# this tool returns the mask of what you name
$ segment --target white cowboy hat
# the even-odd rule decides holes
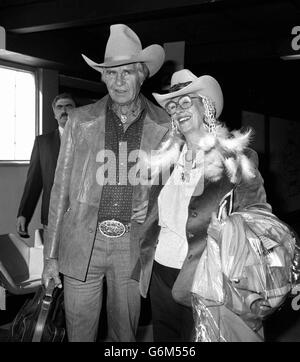
[[[163,107],[164,107],[168,100],[172,98],[191,93],[195,93],[202,97],[208,97],[214,104],[216,111],[216,117],[218,118],[222,112],[223,106],[223,96],[221,88],[218,82],[212,77],[208,75],[204,75],[199,77],[195,76],[192,72],[187,69],[183,69],[176,72],[172,75],[171,82],[170,93],[164,94],[152,93],[157,102]],[[175,89],[178,84],[178,90]],[[185,86],[184,85],[185,83],[189,83]]]
[[[143,50],[140,40],[136,34],[127,26],[123,24],[110,25],[110,35],[106,47],[104,59],[104,63],[97,63],[82,54],[83,57],[87,64],[101,73],[105,67],[113,67],[133,63],[142,62],[146,64],[149,70],[149,77],[153,76],[162,66],[165,58],[164,48],[156,44],[149,46]]]

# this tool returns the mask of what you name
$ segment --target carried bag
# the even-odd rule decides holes
[[[206,252],[202,254],[194,277],[192,291],[192,304],[196,322],[196,341],[248,341],[255,341],[261,337],[262,321],[277,310],[284,302],[293,287],[293,279],[292,274],[295,256],[296,244],[296,237],[292,229],[278,218],[270,211],[259,205],[255,205],[239,212],[234,212],[229,216],[215,239],[209,233],[207,241]],[[242,319],[238,325],[236,316]]]
[[[56,288],[52,279],[46,289],[43,285],[40,287],[32,299],[26,301],[16,316],[9,331],[9,342],[62,342],[66,341],[66,333],[63,288]]]

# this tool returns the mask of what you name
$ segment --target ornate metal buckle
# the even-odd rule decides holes
[[[101,233],[105,236],[114,238],[119,237],[121,237],[126,231],[126,226],[122,223],[116,220],[112,219],[113,220],[106,220],[102,221],[98,224],[98,228]]]

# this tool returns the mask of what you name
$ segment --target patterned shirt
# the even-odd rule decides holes
[[[112,109],[112,102],[110,98],[107,104],[105,127],[105,150],[112,150],[116,158],[116,184],[106,184],[103,186],[102,195],[100,202],[98,219],[99,221],[111,219],[115,219],[124,223],[130,222],[132,210],[132,200],[133,186],[128,181],[129,170],[136,164],[133,162],[126,162],[131,151],[140,149],[140,146],[145,115],[145,104],[141,103],[141,111],[137,118],[129,125],[125,132],[121,121]]]

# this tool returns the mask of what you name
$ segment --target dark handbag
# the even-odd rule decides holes
[[[63,288],[55,288],[53,280],[51,280],[47,288],[41,286],[36,293],[33,298],[26,301],[16,316],[9,331],[9,342],[62,342],[66,341],[66,335]]]

